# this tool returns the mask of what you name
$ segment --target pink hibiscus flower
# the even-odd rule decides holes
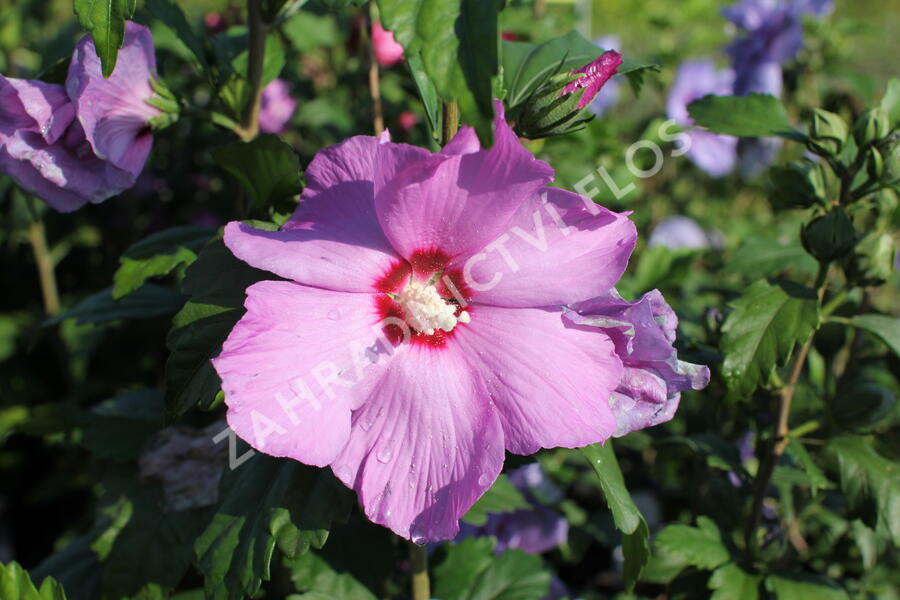
[[[375,58],[377,63],[383,67],[389,67],[402,61],[403,59],[403,47],[395,39],[392,32],[384,29],[379,21],[372,24],[371,32],[371,36]]]
[[[263,89],[259,117],[259,127],[261,131],[268,133],[279,134],[283,132],[297,108],[297,101],[291,96],[289,84],[284,80],[276,78]]]
[[[600,90],[613,75],[615,75],[623,61],[622,55],[614,50],[608,50],[599,57],[581,68],[574,70],[572,74],[578,74],[582,76],[568,83],[559,96],[570,94],[580,89],[585,89],[578,105],[578,109],[583,109],[591,103]]]
[[[258,282],[247,289],[246,313],[232,331],[214,365],[224,384],[228,424],[257,450],[332,469],[344,484],[356,491],[368,518],[415,542],[451,539],[459,532],[458,520],[501,473],[505,451],[526,455],[550,447],[579,447],[608,439],[618,428],[609,400],[625,373],[613,339],[599,327],[582,327],[564,318],[562,306],[608,294],[623,272],[637,239],[633,222],[574,193],[549,187],[553,171],[523,148],[501,116],[497,121],[495,146],[482,150],[473,129],[465,128],[439,153],[361,135],[319,152],[306,171],[308,183],[294,217],[279,231],[262,231],[234,221],[225,228],[225,243],[238,258],[289,280]]]

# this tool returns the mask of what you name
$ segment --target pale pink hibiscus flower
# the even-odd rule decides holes
[[[143,168],[152,145],[152,134],[148,122],[162,112],[146,103],[153,95],[149,79],[155,75],[155,58],[151,34],[146,27],[127,22],[123,46],[120,50],[116,68],[110,78],[103,78],[92,40],[89,35],[79,42],[72,59],[65,86],[41,82],[0,77],[0,171],[9,175],[25,190],[37,196],[60,212],[69,212],[89,203],[98,203],[133,186]]]
[[[624,270],[635,243],[635,227],[627,217],[609,211],[576,194],[547,186],[553,171],[526,151],[501,116],[496,123],[496,144],[489,150],[482,149],[472,128],[465,128],[439,153],[361,135],[319,152],[306,171],[308,184],[297,212],[281,231],[262,231],[238,222],[225,227],[225,244],[242,260],[290,281],[262,281],[247,288],[246,314],[233,329],[214,365],[223,381],[230,427],[259,451],[331,469],[342,482],[356,491],[368,518],[415,542],[452,539],[459,530],[458,520],[491,485],[502,469],[505,451],[528,455],[542,448],[579,447],[608,439],[618,428],[609,400],[625,373],[613,340],[599,328],[579,326],[563,318],[562,306],[608,294]]]

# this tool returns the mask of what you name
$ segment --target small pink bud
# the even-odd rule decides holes
[[[380,22],[375,21],[372,25],[371,35],[375,58],[376,62],[383,67],[389,67],[403,60],[403,47],[395,41],[393,34],[382,27]]]
[[[560,96],[567,95],[577,90],[584,88],[584,92],[578,105],[579,110],[586,107],[594,98],[603,86],[618,70],[623,61],[621,54],[614,50],[608,50],[595,60],[580,68],[572,71],[572,75],[582,74],[582,76],[574,80],[565,86]]]

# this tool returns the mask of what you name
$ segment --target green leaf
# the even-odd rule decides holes
[[[274,275],[254,269],[233,256],[220,239],[207,245],[186,272],[182,290],[190,299],[173,319],[173,327],[166,338],[170,354],[166,364],[166,415],[172,421],[198,403],[203,407],[212,404],[220,388],[221,382],[210,361],[220,352],[222,344],[233,327],[243,314],[246,288],[263,279],[276,279]]]
[[[788,361],[796,344],[804,344],[819,323],[819,306],[815,291],[790,282],[759,280],[750,285],[737,300],[731,304],[733,310],[728,316],[723,326],[724,335],[721,346],[725,357],[723,367],[724,375],[730,391],[740,397],[747,397],[761,384],[768,380],[777,365],[783,365]]]
[[[433,592],[433,596],[446,600],[463,600],[479,575],[488,569],[494,560],[494,551],[495,541],[494,537],[469,537],[456,544],[451,544],[446,546],[447,557],[433,569],[435,586]]]
[[[883,530],[890,534],[896,546],[900,546],[900,465],[896,462],[882,457],[873,447],[869,440],[862,437],[845,435],[828,441],[827,450],[837,457],[840,476],[840,486],[846,497],[851,513],[858,516],[870,527]]]
[[[235,26],[215,36],[211,41],[217,60],[218,69],[215,79],[219,87],[218,92],[220,98],[234,116],[240,116],[250,99],[250,87],[248,81],[249,54],[248,49],[248,34],[246,26]],[[266,37],[262,82],[263,87],[279,76],[286,63],[286,56],[278,35],[271,34]]]
[[[295,557],[312,546],[319,548],[324,544],[332,520],[345,517],[352,504],[352,495],[326,471],[306,466],[290,459],[278,459],[258,454],[237,469],[226,473],[220,487],[220,501],[213,519],[194,544],[199,569],[204,574],[207,597],[214,600],[227,599],[237,600],[255,594],[260,588],[262,581],[269,579],[271,559],[276,546],[289,557]]]
[[[213,150],[213,157],[220,166],[236,177],[251,195],[259,209],[271,207],[280,201],[290,199],[300,193],[301,187],[299,159],[291,147],[274,134],[264,134],[249,142],[238,142]]]
[[[737,250],[734,256],[724,268],[727,273],[739,275],[751,280],[779,275],[789,270],[801,275],[815,276],[817,268],[817,261],[809,255],[798,241],[792,243],[782,244],[776,241],[759,237],[754,237],[746,240]]]
[[[120,461],[134,460],[138,457],[147,439],[164,425],[163,395],[155,390],[144,389],[126,392],[93,407],[91,411],[93,417],[83,430],[82,444],[86,447],[97,457]]]
[[[819,490],[833,488],[834,486],[828,479],[822,470],[815,462],[804,446],[801,441],[792,438],[789,443],[786,449],[788,455],[796,461],[802,468],[808,477],[812,494],[816,495]]]
[[[0,597],[4,600],[65,600],[66,596],[62,586],[51,578],[45,578],[39,589],[34,585],[27,571],[14,561],[4,565],[0,562]]]
[[[800,134],[794,130],[790,123],[785,109],[778,98],[770,95],[753,93],[746,96],[724,96],[708,95],[691,103],[688,110],[695,123],[717,133],[742,137],[761,137],[780,136],[794,139]]]
[[[748,573],[734,563],[727,563],[714,571],[709,580],[708,585],[709,589],[714,590],[710,600],[757,600],[759,596],[759,586],[762,578],[758,575]]]
[[[624,569],[626,587],[630,590],[637,581],[641,571],[650,558],[649,543],[649,530],[643,517],[627,490],[621,470],[616,459],[611,440],[607,440],[604,445],[596,444],[579,449],[591,465],[597,477],[616,526],[623,533],[622,544],[625,562]]]
[[[783,573],[781,574],[767,576],[765,582],[767,589],[772,592],[777,600],[847,600],[848,596],[844,589],[825,577],[807,573]]]
[[[493,560],[489,567],[477,578],[470,592],[465,596],[466,600],[539,600],[545,596],[549,590],[551,575],[544,567],[540,557],[517,550],[509,550]]]
[[[408,53],[406,62],[415,83],[425,110],[429,123],[432,132],[439,131],[440,127],[441,109],[440,101],[438,95],[437,90],[425,71],[420,53]]]
[[[881,102],[881,106],[888,114],[890,118],[892,126],[896,127],[900,122],[900,81],[896,78],[892,78],[889,82],[885,93]]]
[[[862,329],[873,335],[885,343],[894,354],[900,357],[900,319],[884,315],[872,314],[856,316],[850,319],[841,319],[840,322]]]
[[[297,600],[329,600],[333,599],[360,600],[375,600],[383,596],[385,574],[390,572],[395,566],[395,536],[387,530],[367,521],[363,516],[353,516],[348,524],[335,527],[329,535],[328,543],[320,550],[309,552],[294,559],[284,561],[291,570],[291,577],[297,589],[304,592]]]
[[[196,226],[184,226],[172,228],[153,234],[131,246],[120,258],[120,266],[114,275],[113,299],[118,300],[141,287],[151,277],[165,276],[178,267],[192,263],[196,258],[196,252],[216,234],[214,229]]]
[[[125,21],[133,16],[137,0],[74,0],[74,9],[82,26],[93,38],[97,54],[101,61],[103,77],[110,77],[116,65],[118,50],[123,46],[125,31]]]
[[[297,52],[308,52],[318,48],[326,48],[336,46],[341,40],[334,15],[319,15],[306,11],[301,10],[282,24],[281,29]]]
[[[111,287],[106,288],[86,298],[73,308],[47,321],[48,325],[72,318],[76,318],[79,325],[92,324],[103,324],[121,320],[144,319],[173,313],[179,310],[185,301],[179,293],[165,287],[149,283],[118,301],[114,300]]]
[[[67,545],[44,560],[39,566],[31,571],[35,580],[42,580],[49,577],[53,577],[68,589],[67,595],[69,600],[96,600],[101,597],[101,580],[102,572],[97,554],[91,549],[92,535],[84,535],[74,540]]]
[[[499,39],[498,24],[499,0],[378,0],[380,15],[386,29],[392,31],[408,56],[420,55],[425,72],[444,101],[458,101],[463,120],[474,126],[484,147],[491,147],[493,139],[492,123],[494,110],[492,81],[499,69],[498,48]]]
[[[633,501],[625,485],[623,476],[615,456],[611,440],[607,440],[603,445],[595,444],[579,449],[590,464],[596,474],[617,528],[624,533],[630,534],[638,530],[643,518],[639,510]]]
[[[175,33],[178,38],[191,52],[196,60],[197,66],[205,73],[209,70],[204,43],[195,33],[180,7],[172,0],[146,0],[145,6],[154,17]]]
[[[513,512],[519,509],[526,509],[530,506],[520,491],[510,482],[506,476],[501,474],[491,487],[487,491],[469,510],[461,520],[474,525],[482,525],[486,523],[489,513],[506,513]]]
[[[669,554],[675,554],[684,557],[689,564],[701,569],[712,570],[730,560],[730,555],[727,548],[722,542],[720,533],[714,522],[706,516],[700,516],[697,527],[680,524],[669,525],[660,532],[656,539],[656,545]]]

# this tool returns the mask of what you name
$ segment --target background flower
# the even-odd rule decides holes
[[[290,121],[297,107],[297,101],[290,95],[290,87],[286,81],[276,78],[265,87],[262,93],[259,117],[259,126],[261,131],[268,133],[278,134],[283,132],[285,127]]]
[[[403,48],[394,38],[393,33],[384,29],[379,21],[372,22],[371,34],[373,49],[376,60],[381,67],[389,67],[402,61],[403,59]]]

